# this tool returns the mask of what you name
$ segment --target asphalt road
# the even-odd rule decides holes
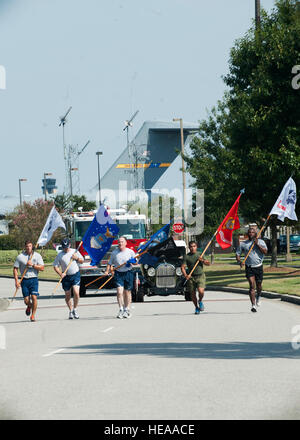
[[[256,314],[250,313],[248,296],[221,292],[207,292],[205,298],[205,311],[200,316],[194,315],[193,304],[175,296],[147,298],[145,302],[133,304],[133,317],[128,320],[115,319],[118,309],[115,296],[82,298],[79,305],[80,319],[69,321],[61,289],[55,298],[50,297],[55,284],[48,282],[40,282],[41,295],[36,323],[29,322],[20,295],[7,311],[0,313],[0,418],[31,419],[169,420],[234,419],[279,419],[300,418],[300,350],[294,349],[300,346],[300,306],[264,298],[260,311]],[[13,280],[0,279],[0,297],[11,296],[14,291]]]

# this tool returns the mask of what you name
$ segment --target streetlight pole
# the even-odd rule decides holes
[[[19,180],[19,192],[20,206],[22,206],[22,197],[21,186],[21,182],[26,181],[28,180],[23,178],[22,178],[20,179]]]
[[[99,199],[99,207],[101,204],[101,192],[100,175],[100,167],[99,156],[103,155],[103,152],[99,151],[97,152],[96,152],[98,163],[98,183]]]
[[[184,214],[183,218],[186,219],[187,210],[186,189],[186,175],[184,157],[184,142],[183,123],[183,119],[181,118],[173,118],[174,123],[175,122],[179,121],[180,123],[181,144],[182,167],[182,174],[183,194]],[[186,244],[188,245],[188,231],[186,226],[186,222],[184,220],[185,226],[185,232],[184,232]]]
[[[53,174],[51,173],[44,173],[44,187],[45,201],[47,201],[47,187],[46,176],[50,176]]]

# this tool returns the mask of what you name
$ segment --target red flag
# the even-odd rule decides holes
[[[239,199],[240,201],[241,193],[236,200],[234,204],[228,213],[219,227],[217,231],[216,239],[222,249],[226,249],[232,245],[232,235],[233,231],[240,228],[238,213]]]

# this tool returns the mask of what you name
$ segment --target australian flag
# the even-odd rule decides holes
[[[119,231],[119,229],[115,222],[111,218],[103,205],[101,205],[98,210],[92,222],[82,240],[84,248],[89,255],[91,259],[91,266],[97,266],[105,254],[107,253],[111,246],[113,241],[116,237]]]

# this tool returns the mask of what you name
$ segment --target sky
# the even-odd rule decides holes
[[[43,196],[41,186],[44,173],[52,173],[57,182],[58,193],[63,193],[65,181],[62,130],[59,126],[60,118],[72,106],[65,129],[66,143],[81,148],[90,140],[79,161],[80,190],[92,200],[97,196],[89,191],[97,184],[98,174],[96,151],[102,151],[100,167],[103,176],[127,145],[123,122],[139,109],[130,133],[132,139],[146,120],[169,121],[176,117],[188,122],[197,122],[206,117],[207,113],[224,94],[225,86],[222,78],[228,71],[229,53],[235,41],[247,32],[254,18],[255,0],[68,0],[0,0],[0,144],[1,158],[0,189],[0,213],[7,212],[19,203],[19,178],[27,178],[22,184],[23,200],[31,201]],[[160,180],[161,187],[172,187],[181,177],[180,170],[181,162],[178,158]],[[275,0],[261,0],[262,7],[269,12],[274,6]]]

